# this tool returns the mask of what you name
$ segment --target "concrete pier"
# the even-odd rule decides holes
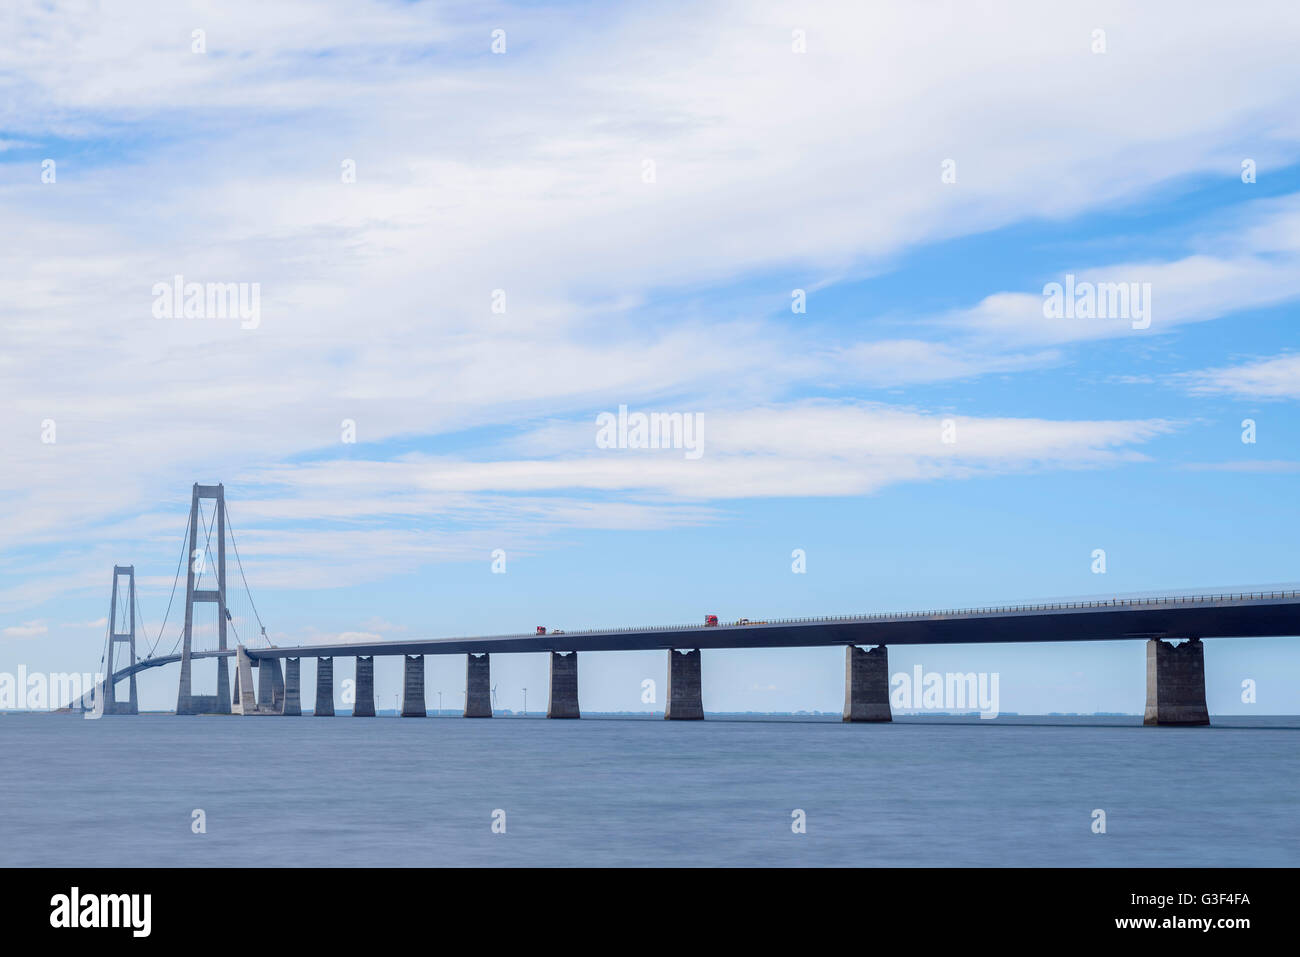
[[[301,660],[297,658],[286,658],[284,664],[284,700],[282,714],[289,716],[301,716]]]
[[[272,659],[272,693],[271,708],[274,713],[283,715],[286,691],[283,669],[283,663],[281,659]]]
[[[374,655],[368,657],[356,656],[355,702],[353,706],[353,716],[375,716],[374,685]]]
[[[486,653],[479,655],[467,654],[466,699],[463,717],[469,718],[484,717],[488,718],[493,717],[490,678],[490,655]]]
[[[550,693],[547,718],[580,718],[578,699],[578,660],[576,651],[566,654],[552,651],[550,655]]]
[[[701,653],[699,649],[684,652],[668,649],[668,682],[665,720],[702,720],[704,716],[701,685]]]
[[[250,659],[243,645],[239,645],[236,650],[234,699],[232,703],[232,714],[247,715],[255,714],[257,710],[257,703]]]
[[[330,657],[317,658],[316,701],[314,711],[314,716],[334,716],[333,679],[333,665],[334,659]]]
[[[425,659],[423,655],[404,655],[404,688],[401,717],[426,717],[424,674]]]
[[[888,722],[893,720],[889,699],[889,672],[887,647],[881,644],[868,651],[851,644],[846,649],[845,702],[843,712],[843,722]]]
[[[278,658],[267,658],[260,661],[258,671],[258,708],[260,713],[282,714],[285,689],[282,667]]]
[[[1147,696],[1143,725],[1206,725],[1210,723],[1206,704],[1203,645],[1199,638],[1192,638],[1176,646],[1165,640],[1151,639],[1147,641]]]

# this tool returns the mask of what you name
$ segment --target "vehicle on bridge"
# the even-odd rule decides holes
[[[547,634],[547,630],[545,626],[540,626],[536,626],[536,634],[540,636]]]
[[[705,626],[717,626],[719,623],[718,616],[714,614],[706,614],[705,619]]]

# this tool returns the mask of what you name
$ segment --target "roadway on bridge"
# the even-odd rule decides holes
[[[748,648],[975,643],[1084,641],[1162,638],[1271,637],[1300,635],[1300,591],[1229,595],[1136,599],[816,619],[805,619],[711,626],[693,625],[565,632],[561,634],[458,637],[247,649],[251,658],[440,654],[659,650],[671,648]]]

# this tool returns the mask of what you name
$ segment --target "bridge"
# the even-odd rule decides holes
[[[181,663],[176,714],[301,715],[301,659],[316,659],[316,716],[334,715],[333,666],[335,657],[355,658],[356,716],[374,716],[374,656],[402,656],[404,665],[402,716],[424,717],[424,660],[427,655],[466,655],[467,664],[465,717],[491,717],[490,662],[492,654],[549,653],[550,659],[549,718],[579,718],[577,661],[579,652],[662,650],[668,652],[667,720],[702,719],[701,649],[844,646],[846,652],[844,721],[890,721],[888,645],[1123,640],[1146,641],[1147,691],[1145,725],[1207,725],[1203,638],[1300,636],[1300,590],[1266,591],[1194,596],[1145,597],[710,625],[706,624],[279,647],[269,643],[235,550],[248,607],[261,627],[260,640],[228,647],[228,632],[236,620],[227,602],[225,544],[228,523],[223,486],[194,486],[187,530],[189,563],[184,624],[172,653],[154,654],[159,642],[141,659],[135,653],[137,615],[133,566],[115,566],[104,674],[112,676],[76,704],[108,714],[137,714],[135,676],[145,669]],[[216,649],[194,648],[194,605],[206,602],[217,605]],[[191,694],[193,661],[217,659],[217,694],[204,697]],[[213,526],[218,534],[213,581],[203,588]],[[114,668],[115,648],[126,645],[130,656],[124,667]],[[118,616],[120,582],[126,579],[125,616]],[[115,687],[129,681],[128,700],[118,702]],[[232,698],[226,660],[235,661],[235,684]],[[213,501],[212,517],[205,521],[201,505]],[[205,546],[198,547],[198,528],[206,528]]]

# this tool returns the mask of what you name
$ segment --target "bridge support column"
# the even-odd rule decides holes
[[[887,647],[881,644],[869,651],[850,644],[846,649],[845,701],[842,719],[846,722],[888,722],[893,720],[889,699],[889,676]]]
[[[355,700],[353,708],[353,716],[375,716],[374,689],[374,655],[368,657],[356,656],[356,663]]]
[[[282,714],[285,692],[282,667],[278,658],[264,658],[259,661],[258,688],[257,695],[259,712],[267,714]]]
[[[701,653],[699,649],[681,652],[669,648],[668,653],[669,661],[667,699],[665,713],[665,720],[702,720],[704,716],[702,704],[701,675]]]
[[[301,674],[300,670],[301,662],[300,658],[286,658],[284,662],[284,701],[282,713],[288,716],[301,716]]]
[[[550,655],[550,693],[547,718],[580,718],[578,699],[578,660],[576,651],[565,654],[552,651]]]
[[[248,715],[255,714],[257,710],[257,703],[252,673],[251,662],[243,645],[238,645],[236,650],[234,699],[232,703],[232,713],[240,715]]]
[[[314,716],[334,716],[333,675],[333,667],[334,659],[330,657],[317,658],[316,701],[314,711]]]
[[[425,660],[423,655],[404,655],[404,690],[401,717],[427,717],[425,702],[424,670]]]
[[[1203,646],[1200,638],[1191,638],[1178,646],[1156,638],[1147,642],[1147,696],[1143,725],[1209,725],[1205,691]]]
[[[477,655],[471,653],[467,655],[466,703],[463,716],[468,718],[483,717],[489,718],[493,716],[490,680],[490,658],[488,653]]]

